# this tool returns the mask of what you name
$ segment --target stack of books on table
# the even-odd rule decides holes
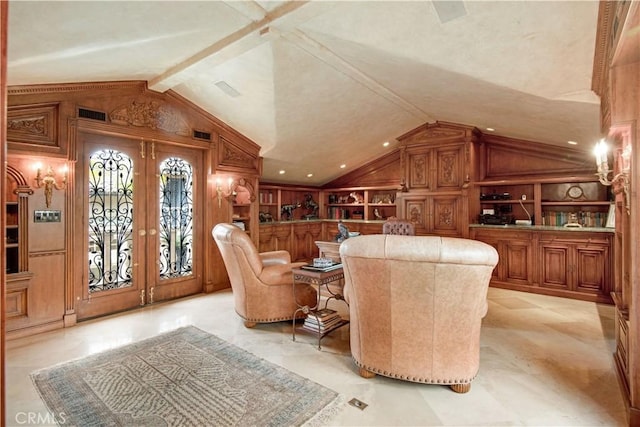
[[[341,324],[342,324],[342,317],[334,310],[326,308],[315,312],[315,316],[311,313],[307,315],[303,327],[305,329],[314,332],[326,332]]]
[[[313,264],[307,264],[302,266],[301,268],[307,270],[312,271],[323,272],[327,272],[341,268],[342,268],[342,263],[338,262],[333,262],[330,264],[322,266],[318,266]]]

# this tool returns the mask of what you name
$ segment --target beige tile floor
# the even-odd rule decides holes
[[[625,426],[624,406],[614,370],[612,355],[614,349],[613,310],[611,306],[491,288],[489,292],[489,311],[482,328],[480,371],[468,394],[457,394],[444,386],[416,384],[380,377],[366,379],[360,378],[350,358],[347,326],[322,339],[322,350],[318,352],[315,337],[301,332],[293,342],[290,323],[263,325],[247,330],[233,310],[232,293],[225,291],[159,304],[120,314],[81,323],[73,327],[7,342],[6,356],[7,426],[23,426],[30,413],[45,419],[47,411],[32,384],[29,375],[32,371],[140,340],[184,325],[193,325],[218,336],[261,357],[341,393],[348,400],[355,397],[369,405],[363,410],[345,404],[330,425],[369,426]]]

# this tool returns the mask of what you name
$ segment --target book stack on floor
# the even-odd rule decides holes
[[[315,312],[315,317],[311,312],[307,317],[304,323],[303,328],[309,331],[324,333],[334,328],[343,324],[341,316],[334,310],[328,308],[324,308]]]

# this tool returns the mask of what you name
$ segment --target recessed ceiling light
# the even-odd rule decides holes
[[[569,144],[572,145],[576,145],[579,144],[575,141],[570,140],[566,142]]]
[[[346,168],[346,164],[342,164],[341,166],[340,164],[340,168],[343,168],[341,169]]]
[[[487,131],[491,131],[491,132],[495,131],[495,129],[490,127],[487,127],[486,129]]]
[[[282,175],[285,174],[285,170],[280,170],[279,173],[280,174]]]
[[[391,144],[388,142],[389,141],[383,143],[384,148],[385,147],[387,147]]]
[[[309,178],[313,176],[313,173],[309,173],[308,172],[307,177],[309,177]]]

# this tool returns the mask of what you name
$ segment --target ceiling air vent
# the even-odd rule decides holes
[[[200,139],[210,141],[211,139],[211,133],[207,132],[197,131],[199,130],[194,130],[193,133],[193,137],[197,139]]]
[[[106,113],[97,111],[90,110],[82,108],[79,108],[78,113],[78,117],[83,118],[84,118],[106,122]]]

